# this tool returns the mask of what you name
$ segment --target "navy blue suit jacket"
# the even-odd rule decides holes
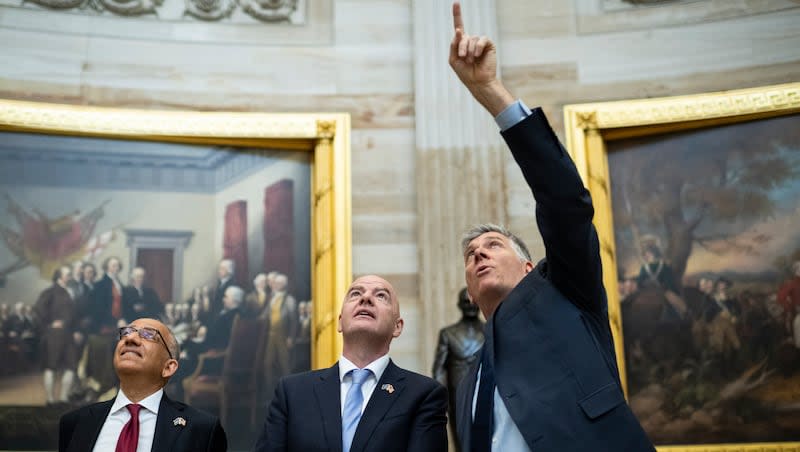
[[[535,109],[530,116],[502,133],[536,198],[536,217],[547,255],[512,291],[487,321],[484,346],[494,366],[497,389],[509,413],[532,451],[650,451],[654,448],[624,399],[609,325],[597,234],[592,224],[593,210],[590,195],[584,187],[574,164],[551,129],[541,109]],[[462,450],[469,450],[473,399],[478,367],[476,363],[460,385],[457,400],[457,428]]]
[[[390,361],[368,402],[357,428],[351,447],[351,452],[443,452],[447,451],[446,414],[447,404],[447,390],[433,379],[400,368]],[[269,408],[264,428],[255,448],[255,452],[342,452],[341,394],[338,363],[329,368],[288,376],[281,379]],[[383,385],[391,385],[392,391],[381,389]]]

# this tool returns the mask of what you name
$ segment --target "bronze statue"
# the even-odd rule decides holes
[[[437,348],[433,368],[433,377],[448,389],[449,397],[449,415],[452,431],[455,432],[455,405],[456,392],[458,385],[464,376],[466,376],[472,364],[479,360],[480,356],[479,352],[484,342],[483,323],[478,316],[479,312],[477,305],[473,304],[467,294],[466,287],[459,292],[458,301],[458,306],[462,313],[462,318],[456,323],[445,327],[440,330]]]

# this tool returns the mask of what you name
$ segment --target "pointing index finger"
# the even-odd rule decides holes
[[[454,29],[461,29],[463,32],[464,28],[463,21],[461,13],[461,4],[457,1],[453,3],[452,11],[453,15],[453,21]]]

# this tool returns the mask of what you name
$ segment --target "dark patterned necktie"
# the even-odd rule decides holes
[[[488,356],[487,347],[485,343],[481,355],[481,372],[476,405],[475,413],[472,425],[470,442],[471,448],[471,452],[487,452],[491,451],[493,424],[493,413],[495,382],[494,370]]]

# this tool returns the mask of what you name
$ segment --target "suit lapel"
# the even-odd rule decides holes
[[[377,426],[385,417],[387,413],[393,405],[400,397],[406,385],[404,372],[390,360],[390,361],[375,389],[374,389],[356,429],[353,441],[351,448],[351,452],[364,451],[372,434],[375,430]],[[382,389],[385,385],[391,385],[393,391]]]
[[[473,419],[472,415],[473,411],[473,403],[478,376],[478,372],[481,361],[479,360],[472,365],[468,374],[459,385],[457,396],[457,435],[462,449],[469,450],[471,439],[471,431]],[[480,352],[481,354],[486,353],[489,361],[494,365],[494,338],[493,334],[496,311],[494,315],[489,318],[484,326],[484,344]]]
[[[472,364],[468,373],[463,379],[459,385],[457,390],[456,409],[457,436],[463,450],[469,450],[470,437],[472,420],[472,404],[480,360],[477,360]]]
[[[342,452],[342,429],[341,406],[341,394],[338,363],[333,366],[320,372],[318,380],[314,382],[314,390],[319,406],[319,412],[322,418],[323,428],[327,442],[330,446],[333,452]]]
[[[153,441],[154,449],[157,444],[159,450],[172,450],[172,446],[191,420],[182,418],[185,405],[177,403],[168,398],[166,394],[163,394],[159,407]],[[176,423],[175,420],[179,418],[184,419],[185,423]]]
[[[68,447],[68,451],[83,452],[88,450],[91,451],[94,447],[98,437],[115,399],[90,406],[88,409],[88,415],[86,419],[81,419],[75,427],[75,431]]]

